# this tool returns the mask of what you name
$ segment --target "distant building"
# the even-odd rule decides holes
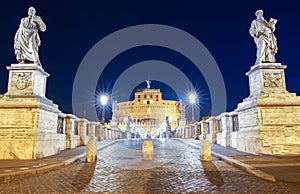
[[[158,130],[166,130],[164,129],[166,122],[166,117],[168,117],[170,122],[171,128],[174,130],[178,125],[178,119],[180,118],[179,109],[179,102],[172,100],[162,100],[162,94],[160,89],[150,89],[149,84],[146,89],[141,89],[136,91],[134,97],[134,101],[121,102],[117,104],[118,109],[117,116],[118,123],[123,126],[126,122],[126,119],[130,118],[131,122],[131,133],[138,133],[144,137],[148,134],[151,134],[152,137],[157,135]]]

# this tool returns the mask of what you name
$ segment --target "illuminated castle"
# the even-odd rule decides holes
[[[178,119],[180,118],[179,109],[179,102],[172,100],[162,100],[162,94],[160,89],[150,89],[150,81],[146,80],[147,84],[147,88],[138,90],[135,92],[133,101],[121,102],[117,104],[118,109],[117,116],[118,123],[124,126],[118,126],[123,129],[127,120],[130,119],[131,123],[130,125],[132,133],[138,133],[145,137],[148,133],[153,137],[157,135],[158,131],[165,131],[166,121],[167,116],[172,130],[178,126]]]

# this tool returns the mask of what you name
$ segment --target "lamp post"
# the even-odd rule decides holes
[[[105,110],[105,105],[107,104],[108,98],[106,95],[102,95],[100,98],[100,101],[102,105],[102,120],[104,125],[105,121],[105,116],[104,118]]]
[[[192,123],[195,121],[194,116],[194,104],[196,103],[196,99],[197,97],[195,93],[190,93],[189,96],[189,101],[192,107]]]

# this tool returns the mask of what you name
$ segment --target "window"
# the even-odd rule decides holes
[[[147,100],[147,104],[150,104],[150,102],[151,101]]]

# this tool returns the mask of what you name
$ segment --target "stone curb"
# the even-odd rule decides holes
[[[259,178],[272,182],[276,182],[276,177],[272,175],[266,173],[254,167],[239,161],[230,157],[225,156],[221,154],[211,151],[211,154],[218,158],[219,158],[224,161],[247,172]],[[188,143],[183,140],[179,139],[175,139],[177,140],[192,146],[198,149],[200,148],[199,146],[192,143]]]
[[[86,153],[82,153],[59,163],[46,166],[34,169],[30,169],[16,172],[12,172],[4,173],[0,174],[0,183],[3,182],[9,182],[15,180],[17,180],[32,176],[37,176],[43,174],[60,169],[70,165],[76,161],[85,157],[86,155]],[[97,151],[101,150],[112,145],[118,142],[118,140],[111,142],[102,146],[97,147]]]
[[[257,177],[268,181],[275,182],[276,182],[276,180],[275,176],[268,174],[254,167],[239,161],[229,157],[225,156],[221,154],[216,153],[212,151],[211,154],[225,161],[230,164],[243,170]]]

